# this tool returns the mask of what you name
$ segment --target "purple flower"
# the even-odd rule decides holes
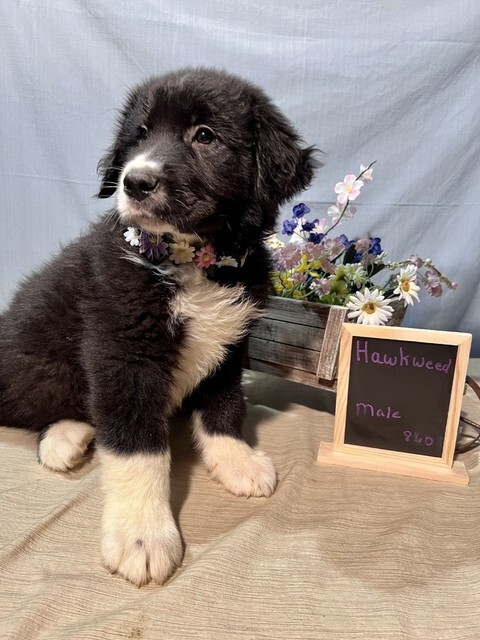
[[[282,229],[282,233],[288,235],[292,235],[297,225],[297,221],[295,220],[286,220],[283,222]]]
[[[310,233],[309,240],[311,242],[314,244],[320,244],[325,236],[325,234],[319,233],[321,234],[314,233]]]
[[[139,253],[145,255],[150,260],[155,259],[157,260],[166,255],[168,251],[168,245],[163,241],[162,237],[142,231],[140,235]]]
[[[311,232],[319,222],[320,221],[316,218],[313,222],[309,221],[304,221],[302,224],[302,230],[307,232]]]
[[[349,249],[352,244],[353,243],[349,240],[348,239],[345,234],[341,234],[338,238],[342,243],[346,250]]]
[[[370,238],[371,241],[370,246],[368,253],[376,255],[378,255],[382,253],[382,249],[380,243],[381,243],[381,239],[377,237],[373,238]]]
[[[294,218],[300,218],[309,213],[310,211],[309,207],[303,203],[299,203],[293,207],[293,214]]]

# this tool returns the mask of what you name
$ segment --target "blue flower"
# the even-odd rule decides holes
[[[318,224],[319,220],[317,219],[316,219],[312,222],[308,221],[304,221],[302,225],[302,229],[307,232],[309,232],[313,230],[316,224]]]
[[[293,214],[294,218],[300,218],[309,213],[310,211],[309,207],[303,203],[299,203],[293,207]]]
[[[361,261],[363,255],[362,252],[360,252],[356,251],[354,256],[352,260],[353,263],[357,263]]]
[[[382,249],[380,245],[381,239],[377,237],[373,238],[370,238],[370,246],[368,252],[368,253],[376,255],[378,255],[382,253]]]
[[[290,235],[292,235],[294,231],[297,226],[297,221],[295,220],[285,220],[283,223],[282,230],[283,234]]]
[[[314,244],[320,244],[325,236],[325,234],[319,233],[321,234],[314,233],[310,233],[309,240],[311,242]]]
[[[338,236],[339,239],[342,243],[345,248],[345,250],[348,250],[352,244],[355,244],[347,238],[345,234],[340,234],[342,235]]]

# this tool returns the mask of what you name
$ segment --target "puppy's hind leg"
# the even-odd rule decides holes
[[[83,457],[89,445],[95,436],[95,431],[94,427],[87,423],[73,420],[61,420],[48,426],[40,433],[38,443],[38,460],[44,466],[56,471],[66,471],[77,465]]]

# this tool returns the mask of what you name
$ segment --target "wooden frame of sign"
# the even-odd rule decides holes
[[[341,334],[334,439],[333,443],[321,443],[318,458],[320,462],[468,485],[469,478],[464,463],[453,461],[472,335],[464,333],[343,323]]]

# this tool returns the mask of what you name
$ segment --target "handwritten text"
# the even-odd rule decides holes
[[[356,343],[355,357],[357,362],[371,363],[381,365],[385,365],[393,367],[411,367],[422,368],[428,370],[442,372],[446,374],[448,373],[452,364],[452,360],[450,357],[447,362],[438,362],[406,353],[402,346],[398,346],[398,353],[395,355],[390,355],[369,349],[368,340],[357,340]]]

